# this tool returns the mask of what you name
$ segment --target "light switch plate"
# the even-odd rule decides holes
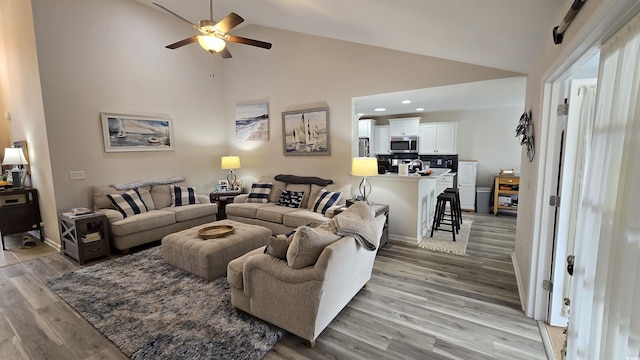
[[[70,180],[81,180],[85,179],[85,172],[83,171],[70,171],[69,174]]]

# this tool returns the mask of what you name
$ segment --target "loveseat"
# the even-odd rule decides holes
[[[134,183],[92,187],[93,203],[93,209],[107,216],[109,225],[112,245],[125,254],[132,247],[159,240],[169,234],[199,225],[215,221],[218,209],[216,204],[210,202],[208,196],[196,194],[194,188],[189,188],[183,178],[178,177],[169,179],[140,181]]]
[[[308,341],[311,347],[318,336],[370,279],[379,241],[386,218],[383,214],[374,218],[374,210],[364,202],[358,202],[327,222],[314,228],[303,225],[290,235],[270,236],[267,246],[258,248],[228,263],[227,276],[231,290],[231,301],[233,306],[286,330]],[[357,231],[345,231],[345,225],[354,224]]]
[[[334,210],[344,205],[346,200],[351,197],[351,184],[334,184],[332,180],[313,177],[280,174],[275,176],[262,176],[252,185],[249,193],[236,196],[233,203],[227,205],[225,209],[228,219],[245,223],[263,226],[269,228],[273,234],[282,234],[287,233],[302,225],[318,225],[328,221],[333,217]]]

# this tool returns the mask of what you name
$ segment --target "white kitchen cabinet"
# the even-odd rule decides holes
[[[390,136],[419,136],[420,117],[414,117],[412,118],[403,118],[389,119]]]
[[[373,132],[373,128],[375,125],[375,120],[369,119],[361,119],[358,123],[358,137],[361,138],[367,138],[371,139],[372,137]]]
[[[456,154],[456,122],[445,122],[443,123],[427,123],[419,125],[419,154]]]
[[[374,138],[375,140],[373,146],[373,150],[374,148],[373,154],[378,155],[390,155],[390,141],[389,137],[390,131],[388,125],[380,125],[378,126],[374,126]]]
[[[458,161],[458,185],[461,207],[464,210],[474,211],[475,207],[477,166],[477,161]]]
[[[455,182],[456,174],[454,173],[450,173],[444,175],[437,178],[436,183],[436,196],[440,194],[447,188],[452,188],[455,186]]]

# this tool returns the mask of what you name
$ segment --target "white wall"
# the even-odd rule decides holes
[[[515,129],[521,115],[524,110],[518,106],[509,108],[489,109],[458,111],[434,112],[422,114],[422,122],[446,122],[455,121],[457,125],[456,147],[459,160],[478,160],[476,186],[492,187],[495,175],[502,169],[515,169],[518,174],[520,167],[520,139],[515,137]]]
[[[59,243],[55,214],[73,207],[90,205],[90,186],[183,174],[203,195],[211,191],[216,180],[224,177],[226,172],[219,169],[219,157],[228,154],[240,154],[243,167],[236,172],[247,183],[262,174],[290,173],[328,177],[340,182],[350,182],[350,166],[354,145],[352,141],[355,124],[352,118],[352,98],[379,93],[493,79],[518,75],[511,72],[257,26],[249,26],[236,30],[236,34],[273,42],[273,48],[269,51],[239,44],[230,44],[233,59],[221,60],[217,55],[212,58],[195,44],[176,50],[167,50],[163,46],[194,34],[183,22],[160,11],[126,0],[91,1],[71,0],[32,0],[40,79],[42,100],[40,121],[37,116],[21,119],[30,128],[24,132],[28,140],[32,133],[39,133],[38,146],[50,159],[50,169],[42,172],[33,184],[48,196],[41,206],[46,214],[47,236]],[[157,152],[105,153],[99,116],[100,111],[142,114],[166,113],[174,119],[175,152]],[[330,112],[331,156],[285,157],[282,152],[282,111],[328,105]],[[260,99],[269,101],[271,119],[269,142],[235,142],[235,103]],[[86,180],[69,181],[69,171],[85,170]],[[39,97],[20,94],[21,102],[32,103]],[[33,77],[39,71],[29,71],[11,82]],[[40,166],[46,162],[33,159]]]
[[[167,44],[189,36],[193,30],[159,11],[155,11],[136,2],[124,0],[92,1],[62,0],[57,1],[33,0],[33,9],[44,109],[52,170],[50,174],[55,190],[55,211],[63,211],[73,207],[90,205],[90,186],[182,175],[203,194],[212,191],[214,181],[224,174],[219,168],[219,157],[226,154],[226,139],[224,135],[223,102],[221,60],[218,56],[213,58],[196,45],[173,51],[163,48]],[[101,111],[140,114],[168,114],[174,121],[175,151],[110,153],[104,151],[100,115]],[[73,170],[85,171],[86,179],[71,181],[68,174]],[[48,231],[46,236],[57,237],[53,231]],[[212,72],[217,73],[213,79],[208,74]]]
[[[250,26],[239,30],[240,35],[272,42],[274,47],[269,51],[236,45],[229,47],[234,56],[233,61],[225,62],[225,107],[227,120],[232,121],[235,103],[257,99],[269,99],[270,113],[270,140],[266,142],[229,142],[230,150],[241,155],[243,167],[238,173],[247,184],[262,174],[292,173],[328,177],[338,182],[350,182],[350,166],[357,126],[353,118],[352,97],[506,77],[517,75],[499,70],[368,46],[257,26]],[[282,125],[281,112],[289,110],[312,107],[318,104],[324,104],[330,108],[330,126],[331,156],[284,156],[282,150]],[[234,139],[234,129],[228,126],[227,137]]]
[[[540,230],[535,226],[540,219],[541,208],[535,205],[546,206],[538,191],[545,169],[539,160],[545,158],[547,149],[546,139],[544,135],[547,127],[542,121],[544,114],[550,114],[553,109],[545,109],[543,96],[545,83],[553,81],[561,74],[568,70],[588,49],[599,46],[612,34],[612,29],[620,27],[637,9],[638,2],[634,0],[592,0],[586,2],[564,35],[563,44],[555,45],[550,38],[539,52],[540,56],[527,80],[526,109],[532,109],[536,146],[536,156],[530,164],[526,159],[526,151],[522,153],[521,181],[520,186],[516,241],[514,256],[520,289],[523,293],[523,307],[527,315],[539,320],[546,319],[546,306],[544,301],[533,301],[543,299],[548,295],[542,290],[543,273],[548,273],[550,268],[544,258],[548,258],[552,245],[552,239],[540,237]],[[567,0],[565,4],[565,11],[546,25],[549,29],[561,23],[563,18],[573,1]]]
[[[6,89],[3,100],[7,106],[6,111],[11,111],[11,129],[13,141],[27,140],[31,172],[32,186],[38,189],[45,236],[56,242],[58,237],[57,214],[54,205],[54,187],[51,176],[51,168],[49,145],[46,130],[47,126],[44,114],[33,22],[31,2],[19,0],[0,1],[0,22],[2,36],[0,40],[0,47],[4,47],[4,57],[0,61],[4,61],[4,66],[0,66],[0,71],[6,71],[0,75],[4,78]]]

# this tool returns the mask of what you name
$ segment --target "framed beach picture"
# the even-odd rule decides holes
[[[174,144],[172,124],[172,120],[168,115],[152,116],[148,116],[108,113],[101,113],[103,134],[105,150],[107,152],[144,151],[161,151],[174,150],[173,144]]]
[[[328,107],[312,109],[284,112],[282,113],[283,121],[283,149],[284,155],[330,155],[329,122],[329,112]]]
[[[248,103],[236,104],[236,116],[235,120],[236,134],[236,140],[241,141],[269,141],[269,121],[268,102],[258,102],[256,103]]]

